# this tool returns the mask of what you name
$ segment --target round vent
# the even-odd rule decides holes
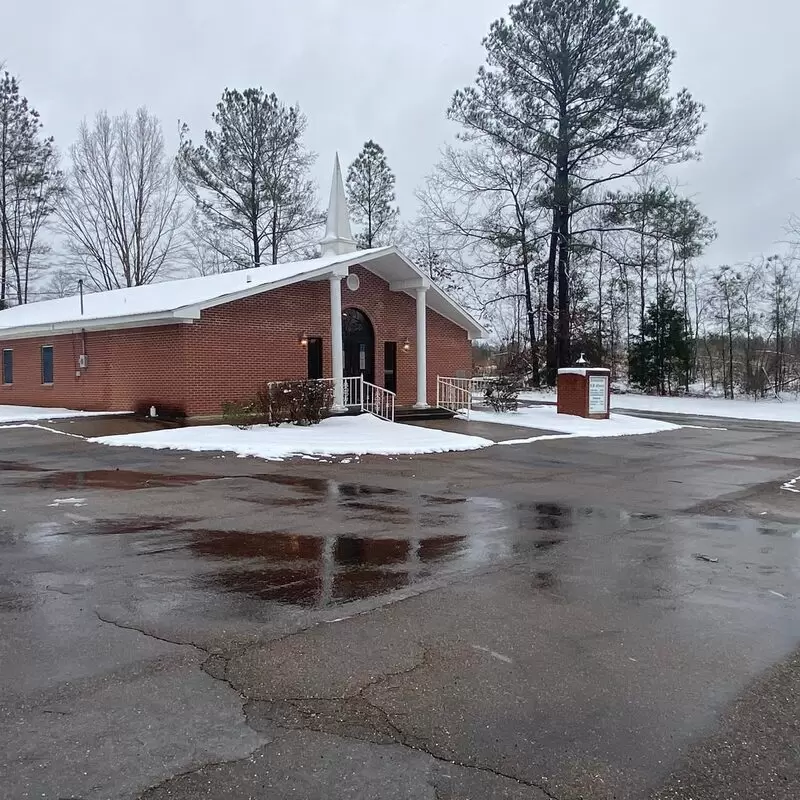
[[[360,279],[358,275],[352,273],[347,275],[346,283],[347,287],[350,291],[354,292],[358,290],[360,286]]]

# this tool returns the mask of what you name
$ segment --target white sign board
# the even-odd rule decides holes
[[[606,414],[608,411],[608,384],[609,378],[606,376],[589,376],[589,399],[588,410],[589,414]]]

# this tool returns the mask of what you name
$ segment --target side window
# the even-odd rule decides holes
[[[8,385],[13,383],[13,349],[4,349],[2,355],[2,383]]]
[[[41,349],[41,362],[42,384],[53,384],[54,380],[54,355],[53,346],[43,346]]]

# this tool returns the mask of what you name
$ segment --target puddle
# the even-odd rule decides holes
[[[564,539],[555,537],[546,537],[533,542],[533,547],[538,550],[549,550],[564,542]]]
[[[127,535],[141,533],[174,532],[176,528],[195,522],[192,518],[154,517],[136,517],[134,518],[110,519],[99,519],[92,521],[89,527],[82,527],[79,531],[69,530],[64,532],[71,535],[95,536],[118,535]]]
[[[34,599],[30,596],[8,590],[4,590],[0,589],[0,613],[14,613],[31,610],[34,605]]]
[[[329,479],[273,474],[240,476],[246,479],[283,486],[318,495],[338,495],[347,498],[369,497],[379,495],[401,495],[406,493],[400,490],[384,487],[347,483],[342,483]]]
[[[51,489],[82,489],[87,488],[127,490],[193,485],[208,480],[215,480],[213,476],[174,474],[163,474],[123,470],[89,470],[49,473],[43,476],[18,482],[17,486]]]
[[[196,556],[226,561],[247,561],[251,563],[199,576],[196,581],[199,586],[283,604],[305,607],[322,607],[380,595],[406,587],[431,575],[433,566],[451,560],[468,551],[467,536],[428,537],[420,539],[358,537],[354,536],[315,536],[282,532],[256,533],[206,530],[186,532],[191,538],[188,549]]]
[[[0,460],[0,471],[29,472],[40,472],[44,471],[43,468],[21,462]]]
[[[557,584],[558,580],[554,572],[549,570],[547,571],[539,571],[535,573],[532,584],[534,589],[545,591],[553,589]]]

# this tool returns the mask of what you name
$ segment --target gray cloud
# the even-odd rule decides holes
[[[67,148],[81,119],[104,107],[113,113],[145,104],[161,117],[172,146],[177,142],[178,119],[188,122],[196,136],[202,132],[224,87],[262,85],[288,102],[298,102],[309,117],[308,144],[321,155],[316,174],[325,195],[334,149],[349,163],[365,140],[372,137],[383,145],[398,177],[398,196],[405,219],[414,215],[414,191],[434,164],[440,145],[456,133],[444,116],[452,91],[470,82],[484,55],[480,43],[492,20],[506,12],[508,2],[496,0],[406,0],[387,3],[364,0],[245,1],[145,0],[132,4],[82,0],[17,3],[6,0],[0,58],[21,78],[24,90],[63,150]],[[648,17],[679,51],[673,78],[707,104],[709,131],[702,143],[704,159],[675,171],[683,187],[718,224],[720,236],[707,257],[710,262],[736,261],[777,248],[789,212],[800,209],[800,106],[793,100],[800,73],[795,32],[800,26],[800,7],[792,0],[763,0],[758,6],[743,0],[629,0],[629,8]]]

